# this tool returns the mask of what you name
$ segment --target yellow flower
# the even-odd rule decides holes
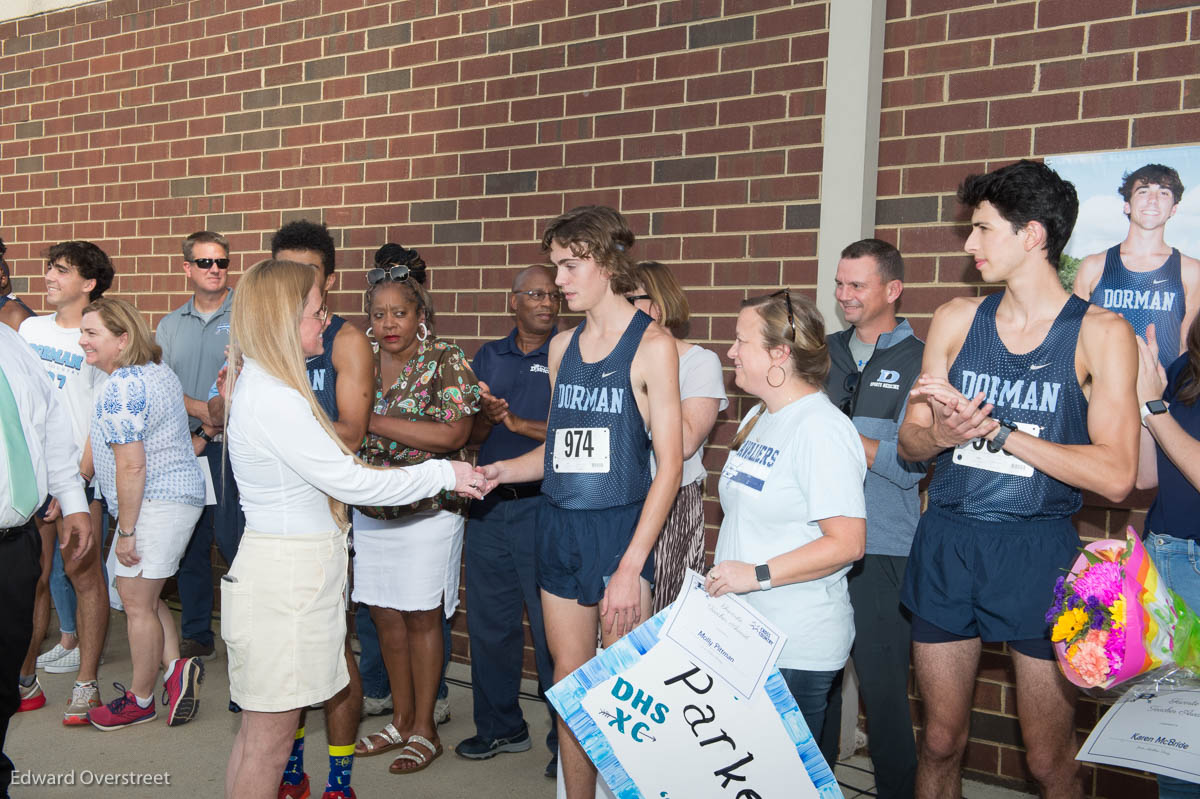
[[[1111,610],[1113,621],[1113,626],[1123,628],[1126,623],[1126,600],[1122,595],[1112,605]]]
[[[1084,627],[1088,620],[1086,612],[1080,608],[1076,607],[1064,611],[1055,624],[1052,633],[1052,642],[1068,641],[1075,637]]]

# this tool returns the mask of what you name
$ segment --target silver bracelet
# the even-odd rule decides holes
[[[136,526],[134,531],[126,533],[122,530],[118,524],[116,530],[118,537],[124,537],[122,538],[130,537],[134,537],[136,533]]]

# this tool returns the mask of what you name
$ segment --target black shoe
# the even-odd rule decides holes
[[[544,776],[549,779],[556,780],[557,778],[558,760],[558,756],[556,752],[552,757],[545,769]]]
[[[528,732],[527,726],[523,725],[519,733],[511,737],[505,737],[488,740],[479,735],[473,736],[459,743],[455,748],[455,753],[464,758],[476,760],[489,759],[500,753],[509,752],[513,753],[528,751],[532,746],[532,741]]]
[[[216,658],[216,653],[213,643],[203,644],[195,639],[185,638],[180,643],[180,657],[184,659],[195,657],[203,660],[210,661]]]
[[[228,711],[232,713],[241,713],[242,709],[239,705],[232,700],[230,700],[228,704]]]

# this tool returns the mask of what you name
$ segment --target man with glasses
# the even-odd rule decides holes
[[[36,314],[19,298],[12,293],[12,286],[9,266],[4,257],[8,247],[0,239],[0,322],[17,331],[24,320]]]
[[[912,798],[917,759],[907,689],[910,643],[910,622],[898,599],[920,510],[918,485],[929,464],[905,461],[897,452],[897,435],[907,407],[908,393],[920,373],[924,346],[907,321],[896,316],[896,306],[903,290],[904,266],[900,252],[887,242],[871,238],[852,243],[842,251],[835,278],[835,297],[850,328],[826,337],[832,365],[824,387],[832,402],[851,418],[862,440],[868,467],[865,482],[867,517],[866,556],[852,567],[848,577],[856,634],[852,655],[870,730],[869,750],[875,770],[877,791],[881,799]],[[834,690],[827,713],[823,735],[826,750],[836,752],[842,706],[840,690]]]
[[[205,506],[179,567],[177,579],[182,609],[181,620],[182,638],[180,646],[182,658],[198,657],[210,660],[215,657],[212,623],[213,596],[211,552],[214,538],[225,561],[231,564],[244,526],[231,470],[222,469],[223,447],[221,441],[224,419],[210,415],[207,402],[208,391],[222,365],[229,338],[233,291],[228,285],[230,261],[228,239],[212,231],[199,231],[188,236],[182,243],[182,270],[193,293],[190,299],[158,322],[155,341],[163,348],[163,358],[181,381],[195,452],[207,459],[218,504]]]
[[[455,752],[466,759],[483,760],[504,752],[525,752],[533,746],[519,703],[524,641],[522,605],[527,609],[541,692],[553,685],[553,666],[547,645],[535,575],[535,517],[542,483],[538,482],[499,486],[483,500],[471,503],[465,553],[468,628],[470,639],[475,735],[457,744]],[[515,317],[515,328],[507,337],[483,344],[471,364],[483,390],[482,412],[475,416],[470,443],[480,445],[479,464],[520,456],[545,442],[550,399],[549,371],[547,364],[549,340],[556,331],[561,298],[550,267],[532,265],[516,274],[508,304]],[[556,724],[552,721],[547,743],[554,758],[557,754]],[[554,778],[558,767],[553,757],[545,775]]]

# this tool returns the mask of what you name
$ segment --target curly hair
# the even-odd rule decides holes
[[[624,217],[615,209],[605,206],[580,206],[557,217],[548,224],[542,237],[541,248],[547,253],[553,244],[568,248],[576,258],[591,257],[609,275],[612,293],[624,294],[634,290],[637,285],[634,261],[630,253],[636,239]]]

